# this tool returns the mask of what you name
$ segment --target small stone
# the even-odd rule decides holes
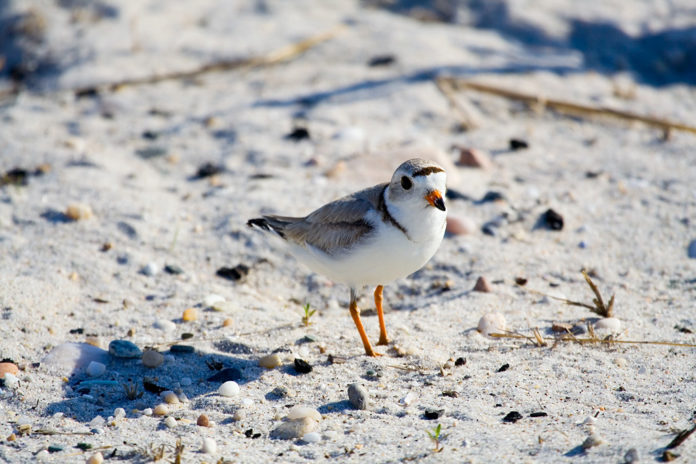
[[[547,417],[548,415],[548,413],[541,411],[537,412],[530,413],[530,417],[534,418],[541,417]]]
[[[582,449],[586,450],[600,445],[604,443],[604,440],[597,434],[593,432],[589,435],[581,445]]]
[[[458,367],[463,366],[465,365],[467,361],[466,358],[462,357],[458,357],[455,361],[454,365]]]
[[[308,373],[312,371],[313,369],[311,365],[305,361],[299,358],[295,358],[294,363],[295,370],[299,373]]]
[[[506,363],[502,365],[496,372],[503,372],[507,371],[510,367],[510,364],[508,363]]]
[[[62,446],[58,445],[50,445],[49,447],[48,445],[47,451],[50,453],[54,453],[59,452],[64,450],[64,448]]]
[[[109,345],[109,353],[113,356],[119,358],[124,358],[128,359],[133,358],[142,358],[142,351],[134,343],[127,340],[112,340]]]
[[[250,268],[245,265],[241,263],[233,267],[222,267],[217,270],[216,273],[217,276],[230,280],[237,281],[241,280],[249,274]]]
[[[313,420],[318,422],[322,420],[322,416],[317,410],[307,406],[303,406],[299,405],[291,408],[287,415],[287,419],[292,420],[297,420],[305,418],[309,418]]]
[[[158,264],[153,262],[151,262],[147,264],[141,269],[141,273],[147,276],[154,276],[159,273],[160,269]]]
[[[282,386],[275,387],[270,393],[270,395],[280,398],[291,398],[296,396],[296,395],[295,391],[285,386],[280,385]]]
[[[624,463],[627,464],[634,464],[639,462],[640,461],[638,452],[636,448],[631,448],[625,453],[624,458]]]
[[[272,369],[281,365],[282,364],[280,356],[276,352],[265,356],[259,359],[259,365],[267,369]]]
[[[87,374],[92,377],[97,377],[103,375],[106,371],[106,366],[102,363],[94,361],[91,361],[88,366],[86,370]]]
[[[552,230],[559,231],[563,229],[564,223],[563,217],[553,209],[548,209],[543,215],[543,219],[546,225]]]
[[[688,244],[687,253],[688,257],[692,259],[696,259],[696,239],[691,241],[689,245]]]
[[[483,151],[471,148],[463,147],[457,147],[460,154],[458,164],[461,166],[485,169],[489,169],[493,166],[489,156]]]
[[[75,221],[83,220],[91,218],[93,214],[91,207],[88,205],[80,203],[74,203],[76,204],[71,204],[66,208],[65,215],[72,220]]]
[[[210,425],[209,419],[208,419],[207,415],[203,414],[201,414],[197,419],[197,425],[203,427],[209,427]]]
[[[153,409],[151,408],[147,408],[142,411],[142,413],[143,415],[148,416],[152,416],[153,414]]]
[[[469,235],[473,233],[476,229],[475,223],[471,220],[467,218],[459,218],[451,216],[448,216],[446,220],[446,233],[456,236],[463,235]]]
[[[101,452],[97,452],[91,456],[87,459],[86,464],[102,464],[104,460],[103,456]]]
[[[222,326],[225,327],[229,327],[233,325],[233,320],[230,318],[226,318],[223,322]]]
[[[485,277],[481,276],[477,278],[477,280],[473,289],[473,291],[478,292],[490,293],[491,289],[490,285]]]
[[[210,437],[205,437],[202,442],[201,451],[202,453],[207,454],[215,454],[217,451],[217,445],[214,439]]]
[[[231,397],[238,396],[240,392],[240,389],[237,383],[233,381],[226,381],[219,387],[218,392],[221,396],[227,397]]]
[[[369,403],[369,397],[368,393],[364,387],[356,383],[348,385],[348,395],[350,403],[357,409],[362,410],[368,409]]]
[[[170,353],[175,354],[187,354],[194,353],[196,349],[192,346],[186,345],[172,345],[170,348]]]
[[[311,443],[317,443],[321,441],[321,435],[317,432],[310,432],[301,437],[304,442]]]
[[[608,317],[597,320],[593,325],[593,328],[598,335],[617,335],[621,333],[621,323],[620,319],[613,317]]]
[[[176,427],[177,423],[176,419],[174,417],[170,416],[169,416],[165,418],[164,423],[168,428],[172,428]]]
[[[234,381],[242,379],[243,377],[242,371],[238,368],[225,368],[207,379],[207,381],[218,382]]]
[[[519,412],[515,411],[510,411],[502,420],[503,422],[514,423],[523,418],[523,417]]]
[[[18,375],[19,371],[19,369],[17,365],[12,362],[1,362],[0,365],[0,379],[4,378],[5,374],[9,373],[10,374],[16,376]]]
[[[211,294],[207,296],[206,296],[203,302],[203,303],[205,307],[209,307],[214,309],[218,309],[220,306],[220,304],[226,302],[225,298],[220,295],[216,294]]]
[[[283,137],[287,140],[291,140],[297,142],[302,141],[300,140],[310,139],[310,135],[308,129],[304,127],[295,127],[291,132]]]
[[[500,333],[504,332],[506,328],[506,324],[505,317],[500,313],[496,312],[492,312],[485,315],[480,318],[478,325],[478,331],[482,334],[487,336],[493,333]]]
[[[525,149],[529,147],[528,141],[527,143],[525,140],[513,138],[509,140],[509,144],[510,150],[515,151]]]
[[[162,392],[161,397],[167,404],[179,404],[180,402],[178,397],[174,392],[170,391],[165,391],[167,392]]]
[[[173,264],[165,264],[164,269],[165,272],[172,275],[176,275],[183,274],[183,269],[177,265]]]
[[[270,437],[276,439],[291,440],[300,438],[313,431],[317,428],[317,422],[309,417],[305,417],[297,420],[290,420],[281,424],[270,432]]]
[[[164,355],[155,350],[146,350],[143,354],[142,358],[142,362],[145,367],[150,368],[156,368],[161,365],[164,361]]]
[[[445,410],[443,409],[437,409],[427,408],[424,413],[424,417],[429,420],[435,420],[439,418],[444,414]]]
[[[124,409],[122,408],[116,408],[113,414],[115,418],[124,418],[126,415],[126,413]]]
[[[5,440],[9,442],[16,441],[17,437],[15,433],[11,433]]]
[[[158,416],[164,416],[168,414],[169,413],[169,409],[167,405],[165,404],[158,404],[153,410],[153,415]]]
[[[182,319],[185,322],[189,322],[197,320],[197,312],[195,308],[188,308],[183,312]]]
[[[399,400],[399,404],[405,407],[410,405],[413,403],[417,396],[414,392],[409,392],[409,393]]]

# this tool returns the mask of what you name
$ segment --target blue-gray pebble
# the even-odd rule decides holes
[[[113,356],[119,358],[139,358],[142,356],[142,352],[138,346],[131,342],[127,340],[112,340],[109,345],[109,353]]]

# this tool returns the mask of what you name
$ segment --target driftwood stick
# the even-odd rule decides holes
[[[447,81],[451,87],[458,90],[469,89],[491,94],[509,99],[523,102],[531,106],[544,107],[549,107],[561,113],[578,116],[609,116],[632,122],[640,122],[653,127],[661,129],[667,133],[672,130],[678,130],[696,134],[696,127],[664,119],[611,108],[576,103],[564,100],[548,99],[538,95],[528,94],[492,85],[469,80],[450,77],[442,77],[437,80]]]

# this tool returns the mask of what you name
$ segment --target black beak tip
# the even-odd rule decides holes
[[[434,206],[440,210],[442,211],[446,211],[446,207],[445,206],[444,201],[442,198],[438,198],[434,203]]]

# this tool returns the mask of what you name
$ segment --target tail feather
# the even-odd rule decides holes
[[[288,222],[280,220],[274,217],[265,216],[260,218],[254,218],[247,221],[247,225],[250,227],[255,227],[264,230],[274,232],[280,236],[280,237],[285,238],[283,230],[288,223]]]

